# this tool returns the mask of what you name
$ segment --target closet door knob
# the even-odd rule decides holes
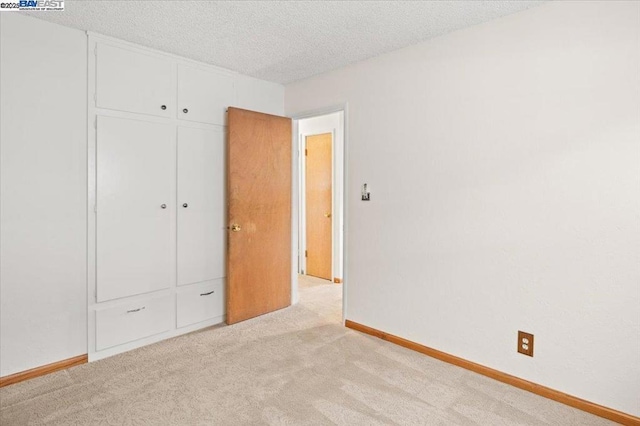
[[[162,110],[166,110],[167,109],[166,105],[162,105],[161,108]]]
[[[165,204],[161,204],[161,206],[159,206],[163,209],[166,209],[167,205]]]
[[[187,202],[186,204],[185,202],[182,206],[184,207],[182,208],[187,208],[188,206]]]
[[[184,108],[183,111],[183,113],[186,113],[184,114],[188,113],[188,109],[186,108]]]

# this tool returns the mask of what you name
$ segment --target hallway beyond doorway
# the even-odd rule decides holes
[[[336,285],[330,281],[306,275],[299,275],[300,302],[307,306],[314,311],[323,315],[329,322],[342,323],[342,296],[343,292],[342,285]]]

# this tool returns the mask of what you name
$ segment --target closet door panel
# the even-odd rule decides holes
[[[225,143],[223,130],[200,129],[185,127],[178,127],[178,159],[177,240],[177,270],[178,286],[224,277],[224,257],[226,232],[225,225],[225,206],[224,202],[225,180]]]
[[[175,157],[175,126],[121,118],[98,117],[97,136],[97,259],[97,302],[149,292],[170,287],[173,270],[174,221]]]
[[[225,125],[226,109],[236,103],[235,78],[229,75],[199,69],[179,64],[178,69],[178,118],[184,120],[221,125]]]
[[[96,85],[97,98],[96,103],[97,107],[152,115],[169,118],[176,117],[176,64],[170,60],[100,43],[97,46]]]

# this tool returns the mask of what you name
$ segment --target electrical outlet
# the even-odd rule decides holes
[[[534,335],[532,334],[521,331],[518,331],[518,347],[517,352],[525,355],[533,357],[534,343]]]

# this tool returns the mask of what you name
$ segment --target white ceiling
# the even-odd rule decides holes
[[[32,16],[67,26],[99,33],[236,71],[262,79],[282,83],[287,83],[309,77],[465,27],[477,24],[538,5],[543,1],[75,1],[66,0],[64,12],[28,12]]]

